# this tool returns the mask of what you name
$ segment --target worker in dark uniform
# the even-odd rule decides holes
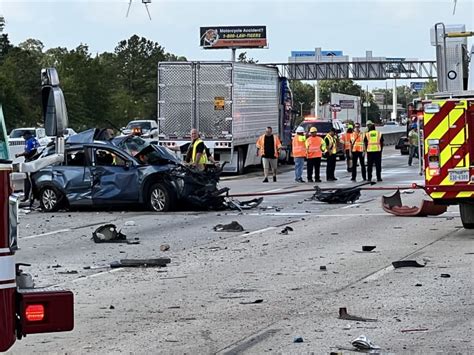
[[[383,141],[383,135],[377,131],[374,124],[370,121],[368,121],[367,124],[368,131],[365,135],[364,142],[366,148],[367,156],[367,168],[368,180],[371,181],[372,177],[373,165],[375,165],[376,171],[377,181],[379,182],[383,181],[381,176],[382,164],[382,154],[384,142]]]
[[[35,137],[34,137],[30,131],[26,131],[22,134],[25,141],[24,151],[15,155],[16,158],[23,156],[25,158],[25,162],[30,162],[34,160],[38,152],[39,144]],[[29,173],[28,173],[24,183],[24,196],[21,202],[25,202],[30,199],[31,185],[31,178]]]

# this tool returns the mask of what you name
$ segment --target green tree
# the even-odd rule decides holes
[[[338,93],[359,96],[361,95],[362,90],[361,86],[355,83],[351,80],[323,80],[319,82],[320,94],[320,100],[322,104],[330,103],[331,97],[331,93]]]
[[[248,58],[247,56],[247,52],[241,52],[238,57],[237,60],[238,62],[254,64],[258,63],[258,60],[256,60],[253,58]]]
[[[299,112],[299,116],[303,117],[310,114],[313,105],[314,99],[314,89],[313,85],[299,81],[294,80],[290,82],[290,86],[293,94],[293,98],[294,110]],[[302,107],[302,113],[300,111]]]

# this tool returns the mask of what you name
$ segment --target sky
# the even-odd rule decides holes
[[[88,44],[91,53],[112,52],[119,41],[136,34],[157,42],[168,52],[185,56],[190,60],[230,60],[230,50],[204,50],[199,47],[199,26],[249,25],[267,25],[268,49],[248,49],[247,55],[264,63],[286,62],[292,50],[313,50],[317,47],[327,50],[341,50],[348,56],[365,56],[366,50],[373,50],[373,56],[417,58],[427,60],[435,60],[434,48],[430,43],[429,29],[437,22],[448,24],[465,24],[467,30],[474,30],[474,0],[457,0],[456,11],[453,16],[454,0],[333,0],[329,1],[317,0],[238,0],[203,0],[153,0],[149,7],[152,19],[150,21],[141,0],[133,0],[129,17],[125,17],[129,0],[0,0],[0,13],[6,20],[5,31],[15,45],[29,38],[40,39],[44,44],[46,49],[59,46],[71,49],[81,44]],[[386,87],[384,82],[371,82],[371,86]]]

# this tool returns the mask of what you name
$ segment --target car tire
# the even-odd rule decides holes
[[[240,175],[244,174],[245,172],[245,159],[246,157],[244,153],[244,149],[241,147],[240,146],[237,150],[237,174]]]
[[[171,210],[175,204],[175,199],[174,195],[167,186],[162,183],[155,183],[150,187],[148,195],[148,206],[151,211],[158,212],[166,212]]]
[[[52,186],[46,186],[41,188],[38,195],[41,209],[45,212],[54,212],[59,210],[63,204],[65,195],[56,188]]]
[[[474,204],[462,203],[460,205],[460,214],[462,223],[464,228],[467,229],[474,229]]]

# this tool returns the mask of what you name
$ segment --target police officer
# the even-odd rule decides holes
[[[325,136],[324,140],[326,148],[327,165],[326,168],[326,181],[334,181],[339,180],[335,176],[336,163],[337,155],[336,157],[337,149],[337,137],[335,128],[331,128],[328,134]]]
[[[303,173],[304,165],[304,160],[306,156],[306,139],[304,127],[300,126],[296,129],[296,133],[292,141],[292,153],[294,158],[295,166],[295,181],[303,183],[305,182],[302,177]]]
[[[317,135],[317,127],[311,127],[309,133],[310,131],[310,136],[306,139],[307,161],[307,178],[308,182],[313,182],[313,170],[314,172],[314,182],[321,182],[320,175],[320,168],[322,155],[325,150],[325,144],[323,139]]]
[[[352,176],[351,181],[356,181],[357,171],[357,165],[360,164],[361,168],[362,177],[365,182],[366,178],[366,168],[364,160],[364,134],[360,130],[360,124],[356,122],[351,138],[352,163]]]
[[[364,143],[366,148],[367,156],[367,160],[368,168],[367,166],[368,180],[371,181],[372,179],[373,164],[375,165],[376,171],[377,181],[383,181],[381,176],[382,164],[383,138],[382,134],[376,130],[375,125],[370,121],[368,121],[367,124],[368,131],[365,135],[364,139]]]
[[[23,156],[25,160],[25,162],[29,162],[33,160],[36,156],[38,152],[39,143],[30,131],[25,131],[22,136],[25,140],[24,151],[15,155],[16,158]],[[24,196],[21,202],[25,202],[30,199],[31,185],[31,179],[30,174],[27,174],[27,178],[25,179],[24,186]]]

